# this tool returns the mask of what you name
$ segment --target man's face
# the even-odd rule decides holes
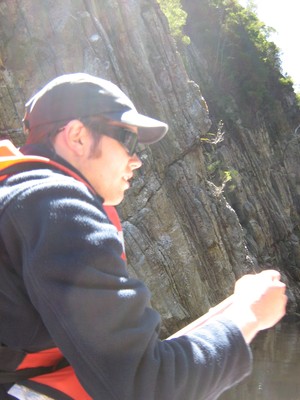
[[[91,140],[90,147],[90,155],[85,159],[81,169],[82,173],[100,196],[104,198],[104,204],[109,205],[117,205],[123,200],[125,191],[130,187],[130,180],[133,176],[133,171],[141,167],[142,163],[138,156],[136,154],[130,155],[126,147],[116,140],[110,137],[103,135],[96,147],[93,140],[92,135],[90,135]],[[137,129],[132,127],[126,127],[129,129],[136,133],[137,133]]]

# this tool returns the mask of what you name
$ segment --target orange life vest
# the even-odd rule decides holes
[[[92,400],[80,383],[72,367],[64,362],[64,356],[58,348],[53,348],[44,350],[34,353],[27,353],[19,351],[15,351],[6,347],[0,347],[0,356],[15,358],[18,363],[14,371],[4,370],[1,361],[0,363],[2,370],[0,370],[0,383],[13,383],[27,379],[39,385],[46,386],[66,395],[75,400]],[[20,166],[19,171],[21,173],[23,167],[32,163],[41,163],[44,167],[48,165],[52,166],[73,177],[87,186],[92,193],[95,193],[94,189],[80,176],[70,169],[52,160],[45,157],[27,155],[23,155],[9,140],[2,140],[0,143],[0,181],[4,180],[10,175],[16,173],[16,171],[11,172],[11,167],[14,168]],[[121,222],[114,206],[104,206],[104,209],[109,219],[116,227],[123,246],[122,258],[126,260]]]

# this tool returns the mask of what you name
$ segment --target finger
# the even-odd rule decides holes
[[[273,285],[277,287],[279,287],[286,288],[286,284],[283,282],[279,280],[280,281],[275,280],[277,281],[273,281]]]
[[[276,280],[280,281],[281,276],[279,271],[275,270],[268,269],[270,270],[265,270],[258,274],[259,275],[263,277],[268,278],[274,281]]]

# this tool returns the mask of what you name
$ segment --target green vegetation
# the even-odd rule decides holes
[[[219,193],[226,191],[226,193],[232,192],[236,186],[236,179],[238,176],[238,171],[230,167],[225,167],[220,160],[215,160],[207,164],[207,170],[209,179],[214,182],[217,188]],[[207,160],[212,156],[208,153],[206,153]]]
[[[207,171],[209,179],[216,185],[218,193],[226,192],[227,193],[231,192],[235,189],[236,185],[236,179],[238,176],[238,172],[234,169],[226,165],[218,158],[217,151],[217,145],[224,140],[224,126],[223,121],[219,121],[217,125],[217,129],[216,133],[208,132],[204,137],[202,134],[199,138],[202,143],[204,148],[204,153],[206,160]]]
[[[235,132],[241,125],[249,129],[249,133],[262,125],[268,128],[271,139],[276,140],[287,128],[299,125],[300,93],[295,94],[292,79],[281,70],[280,49],[269,38],[273,30],[257,18],[254,2],[249,1],[245,9],[235,0],[157,0],[168,20],[171,32],[177,42],[179,51],[181,51],[190,78],[198,83],[209,108],[213,124],[212,131],[200,137],[206,160],[208,179],[214,182],[219,192],[228,195],[235,189],[239,178],[237,171],[219,156],[218,145],[223,139],[225,130],[230,133],[231,141],[236,139]],[[188,46],[182,45],[186,36],[194,45],[191,53]]]
[[[260,21],[256,15],[254,3],[250,1],[245,9],[235,0],[159,0],[162,9],[168,19],[171,31],[177,39],[187,36],[191,39],[201,58],[207,62],[209,79],[203,77],[203,70],[195,71],[197,67],[189,57],[184,57],[191,78],[199,84],[211,112],[217,120],[223,119],[226,125],[229,119],[233,124],[236,118],[240,118],[245,126],[251,127],[256,124],[260,124],[262,118],[268,121],[268,126],[275,134],[281,130],[284,118],[293,119],[299,111],[299,96],[294,93],[292,79],[283,74],[281,67],[280,52],[277,46],[269,40],[270,34],[274,30]]]
[[[175,39],[181,41],[186,44],[190,43],[189,37],[183,34],[183,28],[186,23],[187,13],[182,9],[181,0],[157,0],[162,10],[166,16],[169,24],[171,34],[173,35]]]

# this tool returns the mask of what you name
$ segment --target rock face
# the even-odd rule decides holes
[[[140,155],[143,164],[124,203],[119,207],[124,227],[129,271],[146,282],[153,294],[152,305],[161,313],[163,321],[163,336],[172,333],[231,293],[235,280],[244,273],[259,270],[262,264],[272,264],[283,272],[290,289],[293,311],[298,305],[300,252],[298,230],[299,187],[300,179],[297,163],[299,156],[299,138],[290,128],[274,139],[263,126],[252,133],[236,124],[220,145],[213,147],[213,156],[236,171],[234,190],[228,194],[211,182],[208,156],[212,156],[204,139],[211,125],[206,104],[198,85],[196,74],[191,80],[168,30],[167,22],[155,0],[134,0],[70,1],[44,0],[40,2],[5,0],[0,3],[0,136],[13,138],[16,143],[22,143],[21,123],[25,101],[49,80],[60,74],[83,71],[111,80],[122,88],[135,103],[139,111],[169,123],[170,131],[161,142],[145,149]]]
[[[183,0],[184,9],[188,14],[186,33],[190,35],[192,43],[188,49],[184,49],[187,69],[190,77],[202,88],[208,103],[212,105],[214,118],[224,120],[223,141],[214,146],[207,146],[205,151],[208,170],[210,165],[218,164],[218,169],[232,172],[232,179],[229,184],[225,185],[223,193],[237,215],[244,232],[247,246],[257,265],[256,269],[270,267],[280,270],[288,287],[290,299],[289,310],[296,311],[299,306],[299,269],[300,265],[299,250],[299,169],[300,111],[296,104],[294,93],[283,90],[271,84],[269,96],[276,98],[273,113],[264,113],[252,104],[248,106],[248,113],[253,116],[250,121],[246,116],[246,110],[239,108],[236,92],[227,93],[229,102],[221,109],[213,103],[218,95],[212,82],[215,77],[208,66],[212,64],[216,65],[215,60],[209,59],[204,60],[200,57],[204,52],[205,43],[201,41],[201,4],[192,0]],[[209,177],[220,184],[220,174],[213,173]],[[219,46],[222,47],[222,27],[219,27],[221,36]],[[228,190],[231,184],[234,190]],[[249,111],[252,107],[252,115]],[[224,58],[229,55],[223,54]]]

